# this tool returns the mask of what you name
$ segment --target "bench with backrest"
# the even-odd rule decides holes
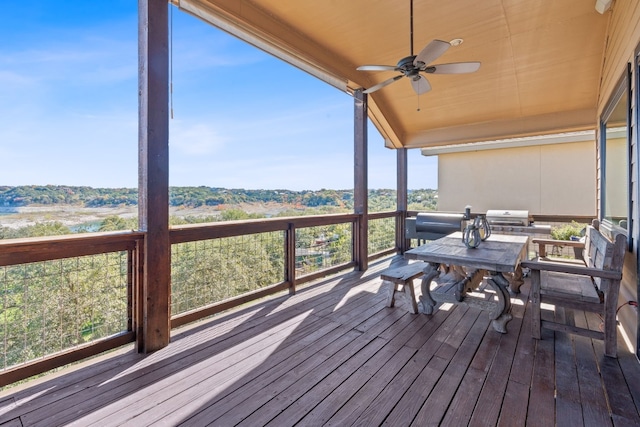
[[[603,340],[605,344],[605,355],[612,357],[617,357],[616,313],[626,245],[626,236],[617,234],[613,242],[600,232],[598,220],[594,220],[592,225],[587,226],[585,242],[570,242],[546,239],[534,239],[533,243],[539,245],[539,256],[532,260],[523,262],[522,266],[531,269],[532,332],[535,339],[541,339],[541,328],[556,330]],[[546,303],[561,307],[599,313],[603,320],[603,331],[576,326],[570,322],[563,322],[559,319],[553,320],[541,320],[541,303]],[[547,257],[544,247],[548,245],[562,245],[568,244],[582,249],[582,258],[578,260],[559,259]]]

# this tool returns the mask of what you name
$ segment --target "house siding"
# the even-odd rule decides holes
[[[597,123],[620,77],[626,72],[628,63],[635,64],[631,67],[633,75],[631,81],[632,86],[631,155],[629,171],[631,175],[631,203],[633,250],[625,259],[623,278],[620,295],[620,304],[638,300],[638,285],[637,262],[640,232],[639,224],[638,169],[637,100],[636,76],[637,69],[635,57],[637,47],[640,42],[640,3],[636,0],[616,0],[610,12],[608,12],[609,26],[603,62],[601,83],[598,99],[598,112]],[[619,310],[619,321],[631,343],[638,351],[638,311],[630,307],[624,307]],[[601,184],[600,153],[600,144],[597,144],[597,168],[598,207],[600,206]]]

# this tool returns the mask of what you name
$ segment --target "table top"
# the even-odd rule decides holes
[[[519,263],[527,257],[528,236],[493,234],[476,248],[468,248],[462,241],[462,232],[456,232],[447,236],[427,243],[405,252],[404,256],[408,259],[420,260],[428,262],[462,266],[498,272],[514,272]]]

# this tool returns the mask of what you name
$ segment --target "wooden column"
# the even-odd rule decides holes
[[[296,291],[295,248],[296,239],[295,236],[296,231],[294,223],[289,223],[285,235],[285,279],[289,284],[289,294],[294,295]]]
[[[396,149],[397,153],[397,209],[399,214],[397,218],[396,227],[396,246],[402,254],[409,248],[409,243],[405,236],[406,221],[408,205],[408,150],[405,148]]]
[[[169,85],[168,16],[168,4],[166,0],[139,0],[139,26],[138,30],[139,46],[139,229],[146,232],[143,260],[142,297],[142,337],[138,337],[138,350],[142,352],[151,352],[167,345],[169,341],[170,323],[170,246],[168,224],[169,215],[168,168],[169,117],[168,113]]]
[[[354,93],[354,213],[359,215],[358,225],[354,231],[354,252],[357,268],[361,271],[365,271],[368,267],[368,180],[367,174],[368,170],[367,143],[367,95],[360,89]]]

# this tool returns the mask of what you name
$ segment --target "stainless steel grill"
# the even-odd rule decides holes
[[[486,213],[486,218],[491,226],[496,225],[526,226],[530,226],[531,222],[529,218],[529,212],[526,210],[488,210]]]
[[[492,230],[499,233],[504,233],[508,234],[513,233],[517,234],[544,235],[549,235],[551,228],[549,225],[535,225],[527,210],[488,210],[486,213],[486,218]]]

